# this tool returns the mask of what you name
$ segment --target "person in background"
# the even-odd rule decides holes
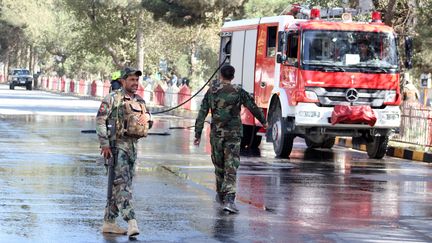
[[[419,97],[419,92],[417,88],[413,83],[410,78],[407,72],[404,76],[404,81],[402,94],[403,102],[411,103],[418,102],[420,95]]]
[[[112,73],[111,80],[111,87],[110,92],[120,89],[122,87],[120,79],[121,77],[121,71],[114,71],[116,72]]]

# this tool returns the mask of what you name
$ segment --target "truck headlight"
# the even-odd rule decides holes
[[[307,91],[306,89],[305,94],[307,99],[308,98],[310,100],[318,100],[318,97],[316,93],[312,91]]]

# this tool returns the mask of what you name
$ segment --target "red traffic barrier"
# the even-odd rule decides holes
[[[65,92],[65,90],[66,82],[64,78],[61,78],[60,85],[60,90],[61,92]]]
[[[145,89],[143,85],[142,87],[142,84],[139,84],[138,89],[136,93],[141,97],[144,99],[144,93]]]
[[[103,86],[103,97],[104,97],[109,94],[110,91],[111,83],[109,80],[105,80]]]
[[[72,93],[76,92],[75,91],[75,83],[76,81],[72,79],[73,80],[70,80],[69,88],[69,92]]]
[[[85,95],[85,81],[81,79],[79,82],[79,94],[81,95]]]
[[[163,106],[165,101],[165,90],[160,86],[162,85],[157,85],[157,86],[154,91],[154,102],[156,105],[160,105]]]
[[[97,84],[96,80],[93,80],[91,84],[91,93],[90,91],[91,96],[96,96],[97,94]]]
[[[186,85],[182,85],[180,88],[178,95],[178,104],[180,104],[184,102],[191,97],[191,89]],[[189,110],[191,110],[191,101],[188,101],[187,103],[182,106],[182,108]]]
[[[54,77],[54,80],[52,82],[52,90],[57,90],[58,84],[58,78],[56,77]]]

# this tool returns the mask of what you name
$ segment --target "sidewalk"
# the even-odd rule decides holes
[[[404,144],[390,141],[390,143],[386,155],[389,156],[404,159],[423,162],[432,163],[432,153],[414,149],[415,148],[410,148]],[[362,151],[366,151],[366,144],[353,144],[351,138],[341,137],[337,137],[336,140],[335,145],[341,146],[358,150]],[[178,108],[171,111],[164,113],[165,114],[182,117],[190,119],[194,119],[197,117],[198,111],[193,111],[187,110],[180,108]],[[79,97],[80,99],[99,100],[103,99],[99,97],[85,96],[79,96],[75,94],[71,93],[63,93],[50,90],[41,90],[44,91],[54,93],[67,96],[72,96]],[[147,105],[151,113],[154,113],[164,111],[169,109],[172,107],[167,107],[151,105]]]

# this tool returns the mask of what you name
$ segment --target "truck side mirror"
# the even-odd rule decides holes
[[[276,57],[276,62],[279,63],[283,63],[285,62],[287,58],[286,55],[285,55],[278,53]]]
[[[286,32],[284,31],[279,31],[278,34],[278,47],[277,51],[279,52],[283,52],[285,48],[286,44]]]
[[[412,62],[413,52],[413,40],[411,36],[406,36],[405,39],[405,56],[406,54],[405,61],[405,66],[407,69],[411,69],[413,66]]]

